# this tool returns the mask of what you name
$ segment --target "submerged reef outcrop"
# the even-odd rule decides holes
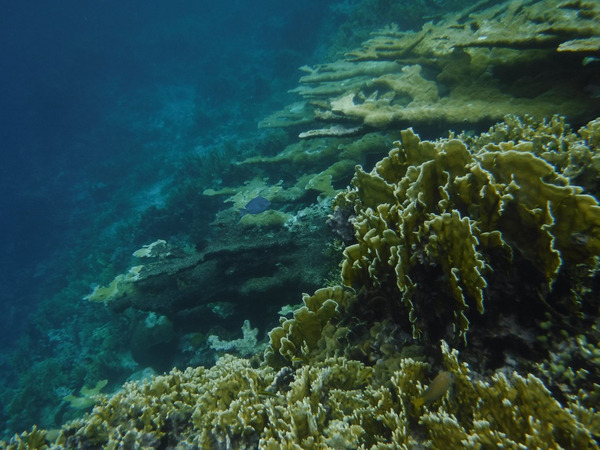
[[[378,31],[357,50],[347,53],[345,59],[312,67],[301,67],[306,74],[300,78],[300,86],[293,90],[304,99],[264,119],[260,125],[264,127],[299,126],[305,129],[299,136],[304,138],[345,133],[358,133],[398,126],[438,123],[475,124],[497,121],[507,114],[529,114],[539,119],[556,114],[566,115],[571,121],[582,121],[599,113],[597,98],[597,81],[600,77],[600,5],[593,1],[545,0],[526,2],[525,1],[479,2],[463,11],[448,16],[436,23],[426,23],[420,32],[403,31],[392,25]]]
[[[55,448],[182,447],[213,448],[442,448],[454,447],[557,448],[600,448],[600,413],[597,409],[600,367],[597,264],[600,251],[600,208],[596,200],[600,120],[593,121],[574,133],[560,116],[541,122],[529,118],[510,117],[479,136],[461,134],[434,141],[421,140],[411,129],[404,130],[390,152],[368,172],[358,166],[351,186],[335,198],[334,206],[353,212],[347,216],[357,239],[345,249],[340,283],[303,295],[303,304],[269,333],[269,344],[264,352],[244,359],[224,354],[212,368],[198,367],[179,370],[141,382],[130,382],[112,396],[100,396],[91,413],[52,432],[35,428],[14,437],[7,447]],[[236,346],[238,342],[210,338],[217,344]]]
[[[242,218],[235,208],[225,210],[217,214],[213,224],[215,235],[207,240],[202,248],[177,245],[161,239],[134,252],[132,267],[103,286],[96,286],[84,300],[105,304],[111,311],[122,312],[131,309],[168,316],[177,328],[180,323],[194,321],[197,329],[202,325],[220,323],[236,317],[240,319],[233,329],[238,329],[246,318],[255,323],[265,320],[264,312],[253,317],[254,303],[265,297],[278,298],[268,310],[274,316],[281,306],[296,302],[297,295],[289,287],[293,286],[300,290],[314,290],[323,282],[327,268],[327,258],[319,252],[330,242],[325,221],[328,211],[326,205],[313,205],[294,215],[270,210],[254,215],[247,214]],[[226,304],[230,314],[222,315],[220,304]]]

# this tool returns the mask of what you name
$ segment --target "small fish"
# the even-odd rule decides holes
[[[590,239],[590,236],[586,235],[585,234],[576,232],[571,234],[570,237],[571,242],[577,245],[583,246],[587,245]]]
[[[271,204],[267,199],[261,196],[257,196],[248,202],[244,208],[240,210],[241,216],[242,218],[246,214],[258,214],[268,209]]]
[[[259,390],[258,393],[261,396],[273,397],[277,397],[277,394],[272,393],[265,390]]]
[[[453,384],[454,380],[453,374],[447,371],[441,371],[432,381],[421,397],[420,397],[413,401],[415,407],[419,408],[424,405],[430,405],[438,401],[443,397]]]

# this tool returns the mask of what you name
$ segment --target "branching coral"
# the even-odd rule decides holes
[[[531,374],[524,377],[515,372],[505,374],[500,371],[488,379],[474,381],[467,366],[458,362],[457,351],[451,351],[444,342],[442,348],[446,366],[454,373],[456,391],[438,411],[430,411],[420,417],[420,422],[427,427],[434,448],[458,447],[525,448],[540,448],[557,446],[561,448],[599,448],[595,438],[598,434],[598,427],[589,428],[588,423],[599,421],[600,415],[595,410],[582,408],[576,400],[565,408],[556,401],[541,381]]]
[[[121,392],[100,401],[87,417],[64,426],[58,435],[35,429],[14,438],[7,447],[13,449],[25,444],[32,448],[43,448],[51,439],[52,448],[146,446],[217,448],[415,448],[479,447],[544,448],[558,446],[565,448],[599,448],[594,438],[597,434],[600,415],[593,410],[581,407],[576,400],[562,407],[536,377],[499,372],[490,377],[476,380],[467,365],[458,361],[458,352],[442,342],[442,358],[454,387],[424,405],[417,401],[426,394],[428,365],[409,358],[401,359],[389,378],[382,380],[374,376],[375,369],[341,357],[277,373],[270,366],[252,367],[249,361],[225,355],[212,369],[199,368],[173,372],[142,383],[127,383]]]

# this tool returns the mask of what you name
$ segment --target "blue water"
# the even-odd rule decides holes
[[[256,0],[223,2],[182,0],[162,1],[43,1],[6,2],[0,13],[0,215],[0,377],[1,401],[0,422],[6,423],[5,435],[37,423],[54,427],[69,415],[46,416],[43,401],[55,402],[61,392],[46,392],[48,384],[54,387],[111,376],[99,373],[85,375],[92,363],[87,356],[111,337],[109,327],[120,327],[110,312],[92,311],[81,299],[95,282],[108,280],[128,265],[132,250],[167,233],[177,234],[177,226],[191,220],[183,211],[181,217],[164,219],[161,229],[139,230],[140,217],[164,206],[187,157],[207,155],[226,141],[232,145],[243,139],[260,139],[257,121],[296,98],[286,92],[297,84],[299,66],[316,63],[331,55],[327,47],[339,37],[339,28],[364,1],[305,0],[301,1]],[[372,2],[382,9],[370,19],[374,27],[386,14],[386,2]],[[66,370],[81,370],[81,374],[64,375]],[[346,29],[345,34],[351,40],[353,31]]]
[[[27,1],[5,7],[0,20],[2,58],[0,75],[2,163],[0,167],[1,248],[0,271],[2,286],[2,342],[5,346],[17,337],[29,310],[40,300],[40,290],[53,278],[53,288],[59,287],[65,274],[51,261],[66,254],[79,232],[95,223],[98,214],[126,189],[143,190],[164,179],[182,153],[224,134],[232,135],[255,127],[261,110],[274,89],[285,92],[293,84],[297,67],[305,62],[314,50],[319,33],[304,34],[307,24],[319,31],[319,9],[328,2],[277,2],[273,1],[235,2],[226,9],[215,2],[196,1],[152,2],[94,2],[64,1],[60,5]],[[125,197],[122,207],[126,215],[134,207]],[[159,198],[149,198],[148,203],[160,202]],[[147,165],[148,171],[141,173],[141,164]]]

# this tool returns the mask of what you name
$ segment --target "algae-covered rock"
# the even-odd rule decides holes
[[[109,380],[104,379],[97,382],[95,386],[91,387],[85,386],[81,388],[79,396],[71,394],[64,397],[65,401],[69,402],[70,407],[77,409],[86,409],[90,408],[95,404],[96,400],[100,394],[100,391],[105,387]]]

